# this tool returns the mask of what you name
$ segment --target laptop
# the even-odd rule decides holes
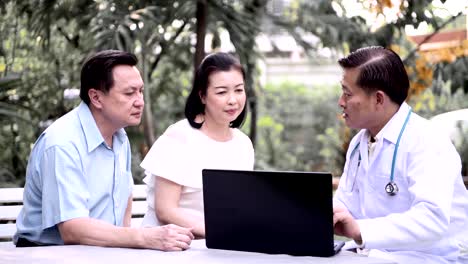
[[[345,243],[341,241],[334,242],[332,195],[332,175],[328,173],[306,172],[253,171],[220,170],[204,169],[202,173],[205,222],[206,245],[208,248],[266,253],[271,254],[286,254],[298,256],[313,256],[326,257],[335,255]]]

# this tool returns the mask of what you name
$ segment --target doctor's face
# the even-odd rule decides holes
[[[345,120],[347,126],[354,129],[360,129],[373,127],[375,122],[375,108],[376,98],[375,93],[368,94],[360,87],[356,84],[360,70],[355,68],[351,69],[344,69],[343,75],[341,83],[342,89],[342,94],[338,102],[343,111],[342,115]]]

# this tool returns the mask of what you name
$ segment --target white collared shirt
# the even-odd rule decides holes
[[[452,236],[465,224],[468,213],[468,194],[461,177],[461,165],[460,158],[449,138],[437,133],[438,130],[432,127],[430,122],[412,113],[401,139],[395,162],[394,180],[400,191],[392,197],[385,192],[385,186],[389,183],[394,149],[398,136],[410,109],[404,102],[398,111],[378,134],[380,134],[372,151],[368,150],[368,137],[365,130],[360,131],[351,141],[343,174],[333,202],[343,204],[358,221],[365,247],[371,249],[379,249],[401,255],[406,251],[410,254],[418,254],[432,256],[452,261],[457,259],[458,251],[457,243]],[[362,160],[356,174],[353,173],[357,157],[351,157],[352,148],[358,144]]]

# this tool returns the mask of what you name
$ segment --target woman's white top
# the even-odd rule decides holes
[[[157,176],[167,179],[183,186],[178,208],[183,208],[196,215],[203,217],[204,213],[202,189],[202,169],[222,169],[245,170],[252,170],[254,165],[254,151],[251,139],[238,129],[232,129],[233,133],[233,139],[223,142],[213,140],[198,129],[192,128],[186,118],[168,127],[166,131],[158,138],[149,151],[140,165],[145,171],[146,176],[143,180],[147,185],[147,196],[148,210],[145,215],[142,226],[155,226],[161,224],[156,217],[154,199],[155,192],[154,187]]]

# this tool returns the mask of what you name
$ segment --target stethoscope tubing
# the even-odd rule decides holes
[[[385,187],[385,191],[390,195],[394,195],[399,190],[395,182],[394,184],[394,172],[396,161],[397,154],[401,138],[411,115],[412,111],[411,107],[410,107],[404,123],[399,133],[395,147],[392,159],[392,164],[391,168],[390,181]],[[350,156],[350,160],[352,160],[354,156],[360,145],[360,142],[358,142],[353,149]],[[357,173],[358,173],[361,160],[361,154],[359,153],[358,161],[357,166],[354,177],[354,181],[356,181]],[[390,185],[391,188],[387,187]]]

